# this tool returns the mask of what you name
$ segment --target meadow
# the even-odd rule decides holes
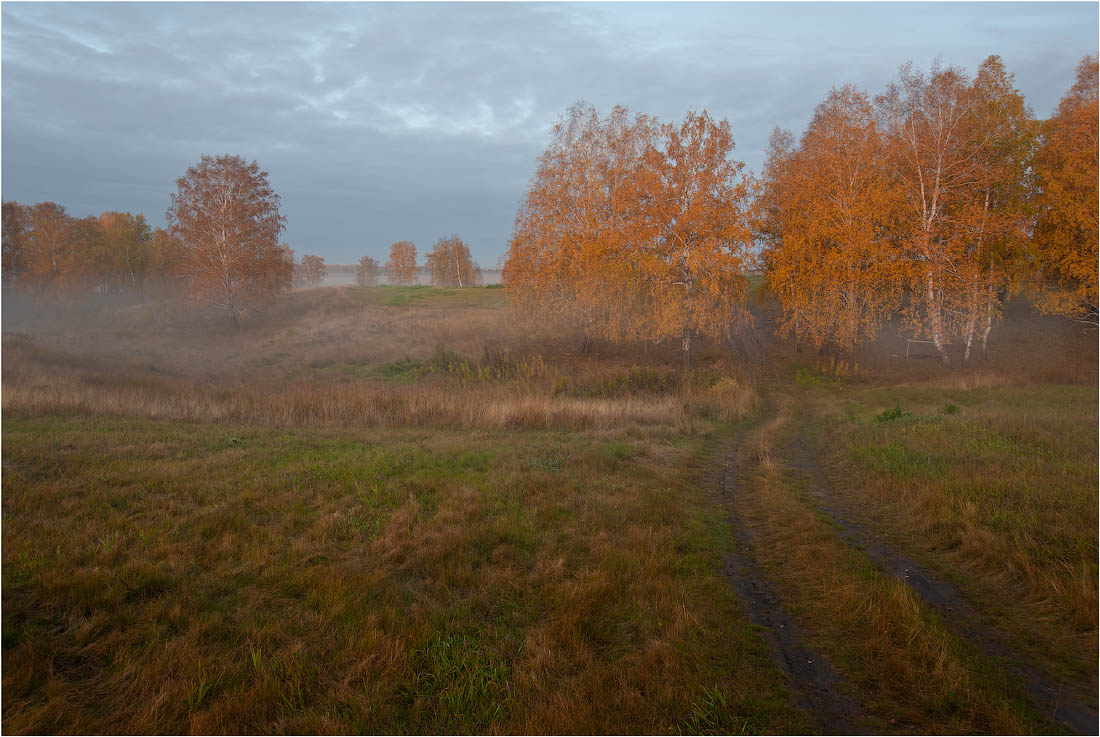
[[[908,359],[893,327],[878,342],[837,362],[772,338],[775,310],[761,297],[754,302],[760,352],[748,365],[721,344],[700,347],[691,373],[680,372],[677,346],[604,344],[582,354],[577,335],[533,332],[511,321],[504,288],[331,287],[295,291],[237,332],[169,302],[34,305],[5,297],[3,353],[3,727],[6,732],[793,733],[836,731],[990,733],[1087,732],[1096,725],[1097,617],[1097,375],[1095,338],[1063,318],[1043,318],[1016,304],[994,334],[992,360],[949,372],[932,359]]]

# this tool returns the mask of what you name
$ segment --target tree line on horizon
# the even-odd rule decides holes
[[[728,123],[690,112],[679,126],[618,107],[602,118],[590,105],[575,103],[555,128],[552,142],[540,157],[509,246],[503,277],[518,316],[538,324],[555,318],[584,332],[585,340],[681,340],[684,367],[688,367],[694,338],[728,339],[749,321],[747,271],[760,268],[767,289],[781,304],[780,334],[827,352],[839,352],[876,337],[884,322],[899,313],[915,336],[928,336],[947,366],[949,343],[962,344],[964,365],[976,340],[984,351],[1007,294],[1026,294],[1042,312],[1064,314],[1097,326],[1097,59],[1088,56],[1078,64],[1076,80],[1049,121],[1036,121],[999,57],[989,56],[972,79],[960,68],[935,65],[925,74],[906,63],[883,92],[873,97],[849,84],[832,90],[799,140],[782,129],[773,132],[763,173],[754,179],[730,156],[734,146]]]
[[[235,328],[243,315],[262,309],[294,285],[318,286],[328,272],[323,257],[306,254],[297,262],[293,250],[279,239],[286,223],[279,211],[280,199],[269,184],[267,172],[237,156],[219,156],[204,156],[179,179],[166,216],[168,228],[151,229],[142,214],[106,212],[97,217],[73,218],[57,203],[47,202],[28,206],[13,202],[3,202],[2,267],[4,288],[54,297],[88,293],[123,295],[141,298],[146,295],[185,294],[224,313]],[[427,267],[432,283],[440,286],[473,287],[481,282],[481,270],[472,260],[468,246],[457,235],[440,239],[427,256]],[[385,271],[391,284],[416,284],[418,271],[415,246],[407,240],[393,244]],[[367,255],[357,264],[356,277],[360,285],[375,284],[382,269]]]
[[[482,285],[483,275],[480,267],[472,258],[468,245],[456,235],[438,239],[426,257],[424,268],[427,272],[431,284],[435,286],[463,288]],[[359,286],[368,286],[376,284],[383,273],[390,285],[417,285],[421,268],[417,262],[417,250],[414,242],[403,240],[391,244],[388,261],[382,266],[373,257],[363,256],[356,266],[356,281]]]
[[[729,122],[691,111],[678,125],[616,107],[605,117],[584,102],[573,105],[555,128],[517,216],[502,273],[516,316],[544,326],[555,322],[583,330],[585,351],[593,339],[679,341],[686,369],[697,338],[725,339],[750,323],[747,271],[758,269],[781,308],[779,334],[827,352],[844,351],[875,337],[886,321],[899,313],[915,336],[926,335],[949,366],[948,344],[963,344],[965,365],[976,341],[984,353],[1007,294],[1026,294],[1041,311],[1064,314],[1097,325],[1097,62],[1088,56],[1078,65],[1076,80],[1048,121],[1037,121],[998,56],[989,56],[971,79],[961,68],[934,66],[925,74],[907,63],[884,91],[874,97],[848,84],[830,91],[801,137],[775,129],[762,173],[754,178],[732,156],[734,142]],[[290,247],[278,239],[285,227],[278,197],[258,163],[227,155],[205,156],[177,180],[164,228],[151,229],[142,215],[112,212],[78,220],[55,203],[3,203],[3,276],[5,286],[48,294],[81,291],[142,294],[150,284],[187,294],[224,312],[233,325],[299,283],[319,284],[326,272],[323,258],[306,254],[298,264]],[[437,240],[424,265],[434,285],[463,288],[481,283],[481,273],[460,237]],[[415,244],[398,240],[384,265],[365,255],[356,267],[357,283],[415,284],[419,270]]]

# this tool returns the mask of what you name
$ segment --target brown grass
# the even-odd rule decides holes
[[[756,395],[732,372],[708,366],[689,382],[661,366],[638,365],[638,350],[576,357],[564,343],[509,343],[497,294],[379,289],[303,291],[238,334],[139,306],[101,320],[40,322],[34,339],[4,335],[3,730],[12,733],[70,732],[531,733],[800,732],[808,722],[789,702],[778,671],[717,571],[725,538],[698,485],[704,448],[716,427],[751,410]]]
[[[78,732],[514,733],[718,731],[804,732],[806,722],[786,701],[778,672],[716,571],[723,538],[707,514],[693,471],[700,443],[672,445],[658,438],[564,433],[377,429],[333,434],[86,416],[6,420],[4,430],[4,731],[11,733]],[[707,710],[712,693],[728,707]]]
[[[3,412],[31,415],[80,412],[170,420],[225,422],[282,427],[389,427],[406,426],[508,428],[604,429],[637,426],[659,426],[681,431],[693,425],[700,410],[720,419],[735,420],[751,409],[755,396],[750,387],[729,376],[709,387],[690,384],[664,395],[597,397],[554,396],[551,381],[523,382],[436,380],[408,384],[323,377],[282,382],[263,380],[227,387],[170,376],[117,361],[111,363],[42,348],[26,340],[6,338],[5,353]],[[582,376],[573,383],[584,385]]]

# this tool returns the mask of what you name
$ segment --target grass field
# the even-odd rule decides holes
[[[376,287],[299,290],[237,333],[166,303],[43,310],[5,304],[3,360],[3,729],[8,732],[793,733],[833,730],[799,670],[776,655],[786,636],[830,664],[852,728],[882,732],[1024,733],[1077,731],[1095,715],[1097,655],[1097,404],[1095,338],[1025,316],[1003,326],[1007,359],[951,374],[922,361],[898,361],[892,342],[828,366],[767,338],[767,314],[758,316],[768,351],[765,363],[746,373],[720,346],[704,347],[690,376],[680,374],[675,346],[598,346],[583,356],[571,335],[532,335],[509,322],[505,290]],[[746,567],[766,575],[774,595],[746,601],[730,577]],[[795,634],[769,631],[782,612]],[[1054,706],[1035,684],[1060,688]]]

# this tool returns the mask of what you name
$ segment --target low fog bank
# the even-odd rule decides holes
[[[326,265],[327,272],[322,282],[316,286],[325,287],[356,286],[355,265]],[[482,286],[502,284],[502,270],[482,270]],[[427,286],[431,285],[431,278],[428,272],[424,271],[417,274],[416,285]],[[384,275],[379,277],[377,285],[391,285]],[[297,290],[314,288],[306,285],[297,284],[293,287]]]

